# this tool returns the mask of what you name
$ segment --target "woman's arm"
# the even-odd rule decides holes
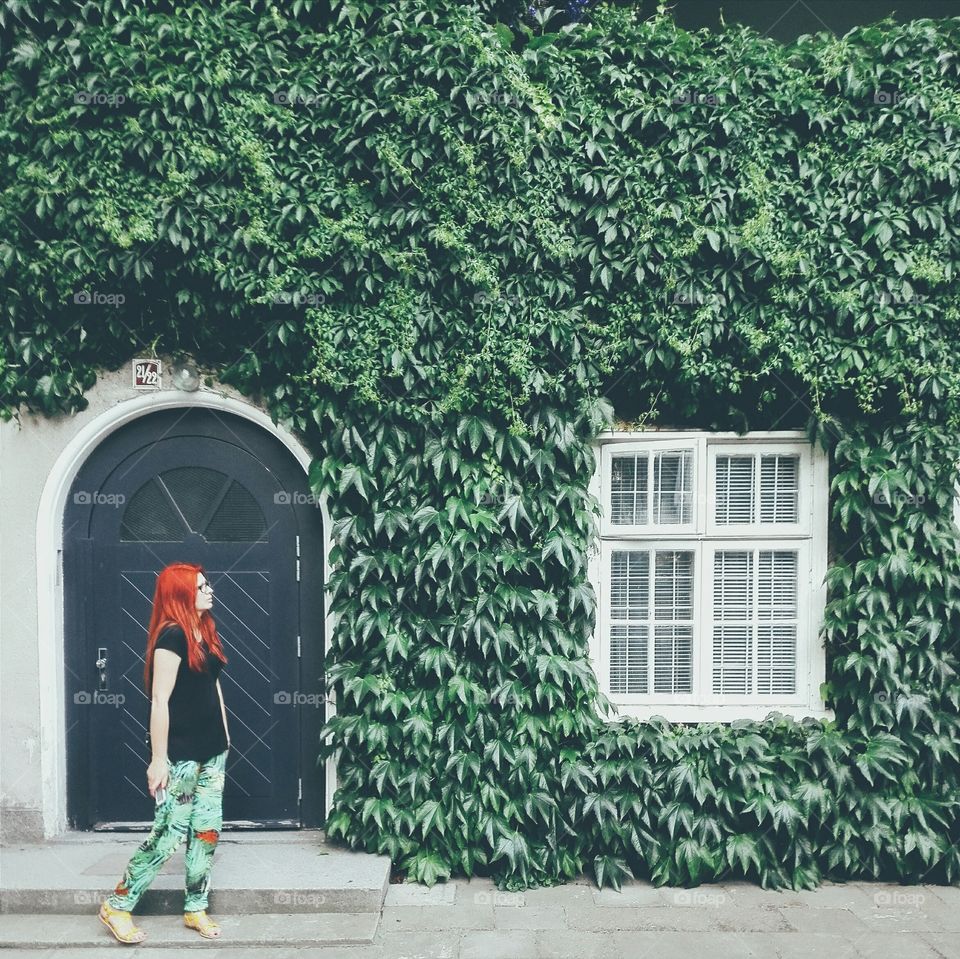
[[[150,723],[150,733],[152,748],[152,758],[147,770],[148,791],[154,797],[158,787],[166,787],[169,773],[167,759],[169,724],[169,708],[168,701],[176,680],[180,659],[179,655],[163,648],[154,651],[152,693]]]
[[[227,737],[228,748],[230,745],[230,739],[227,722],[227,715],[219,679],[219,677],[216,682],[216,686],[221,706],[224,730]]]
[[[174,687],[181,657],[172,651],[165,649],[158,649],[154,652],[152,699],[150,730],[153,760],[165,759],[167,755],[169,726],[169,714],[168,701]]]

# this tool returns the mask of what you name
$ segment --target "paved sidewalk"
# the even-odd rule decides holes
[[[827,885],[809,892],[767,891],[746,883],[708,884],[691,889],[654,887],[642,882],[627,884],[622,891],[600,890],[586,880],[554,888],[504,894],[487,880],[469,880],[427,887],[410,884],[390,886],[376,935],[371,945],[256,949],[257,954],[282,959],[553,959],[688,959],[697,954],[718,959],[960,959],[960,888],[862,883]],[[9,950],[3,954],[61,959],[113,957],[121,947],[103,929],[104,947],[63,950]],[[179,919],[174,916],[144,916],[140,921],[154,942],[162,941]],[[198,948],[214,948],[221,957],[251,959],[252,949],[232,948],[227,938],[217,943],[196,942]],[[137,946],[137,959],[167,959],[172,950]],[[64,919],[96,922],[96,918],[71,916]],[[230,916],[219,917],[227,931]]]

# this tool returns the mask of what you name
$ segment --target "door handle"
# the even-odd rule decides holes
[[[98,658],[96,661],[96,666],[99,674],[98,683],[98,691],[105,691],[107,688],[107,676],[106,672],[107,664],[107,647],[98,647]]]

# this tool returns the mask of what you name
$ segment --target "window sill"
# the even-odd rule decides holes
[[[629,718],[645,721],[655,716],[663,718],[672,723],[729,722],[740,720],[762,721],[775,711],[798,720],[808,717],[816,719],[834,719],[834,713],[820,706],[812,707],[793,705],[759,704],[755,705],[709,705],[663,704],[633,705],[621,704],[611,699],[617,713],[608,716],[608,722]]]

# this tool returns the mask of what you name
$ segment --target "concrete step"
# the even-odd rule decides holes
[[[296,832],[223,832],[219,840],[212,870],[208,912],[216,916],[259,914],[380,914],[389,882],[390,858],[351,851],[327,844],[320,830],[304,830]],[[0,851],[0,914],[60,914],[95,915],[100,902],[114,890],[130,857],[145,837],[145,833],[100,834],[74,833],[43,843],[4,846]],[[135,915],[182,915],[184,892],[184,844],[180,845],[134,908]]]
[[[216,913],[212,907],[208,913],[221,925],[222,933],[218,940],[206,940],[198,932],[183,925],[182,914],[142,917],[134,912],[134,923],[147,934],[139,949],[147,947],[176,949],[209,947],[216,941],[220,947],[299,948],[340,945],[344,946],[371,944],[380,918],[377,913],[345,913],[229,915]],[[0,949],[51,950],[93,949],[120,945],[97,917],[95,908],[87,915],[0,915]]]

